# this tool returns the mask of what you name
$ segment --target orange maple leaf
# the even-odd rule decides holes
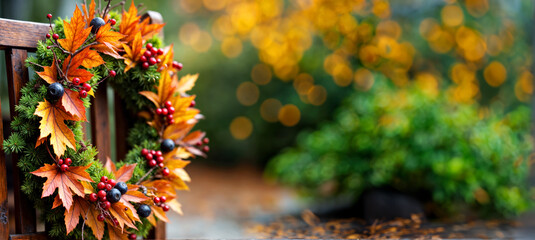
[[[164,26],[166,24],[151,24],[150,21],[152,19],[148,18],[146,18],[140,23],[139,24],[138,28],[139,30],[140,28],[143,39],[147,39],[158,33]]]
[[[129,43],[133,42],[138,32],[141,34],[142,33],[138,31],[139,19],[140,21],[140,16],[138,16],[138,11],[132,0],[130,7],[128,11],[129,12],[123,11],[119,32],[124,35],[125,35],[125,39],[124,40],[128,43]]]
[[[107,160],[104,166],[107,171],[114,174],[116,182],[127,182],[131,179],[134,170],[138,163],[134,164],[126,164],[117,170],[115,165],[113,161],[109,158],[107,158]]]
[[[56,156],[62,156],[66,149],[66,146],[76,150],[75,139],[72,130],[68,128],[64,121],[69,120],[77,121],[80,119],[68,113],[57,104],[52,104],[46,100],[44,102],[40,102],[34,114],[42,118],[39,127],[40,131],[40,135],[39,139],[45,138],[51,135],[50,142],[53,147]]]
[[[119,40],[121,40],[124,36],[123,34],[111,30],[112,28],[111,23],[108,23],[103,26],[101,26],[95,36],[95,40],[100,43],[107,42],[115,46],[120,43]]]
[[[95,237],[100,240],[104,234],[104,222],[98,221],[98,215],[101,213],[85,199],[74,195],[73,203],[69,209],[65,213],[65,223],[67,230],[68,235],[79,223],[80,215],[84,219],[85,223],[91,228]]]
[[[56,164],[44,164],[46,165],[30,173],[40,177],[46,177],[47,179],[43,186],[42,198],[52,195],[57,188],[58,190],[59,199],[62,201],[63,205],[66,209],[70,209],[73,203],[73,193],[79,196],[84,196],[84,189],[80,181],[93,182],[86,170],[92,165],[84,166],[70,166],[67,171],[63,172]]]
[[[62,69],[68,80],[71,81],[77,76],[82,84],[83,83],[89,81],[94,76],[90,72],[84,69],[78,68],[82,65],[85,67],[90,66],[94,66],[92,67],[98,66],[104,63],[103,59],[100,56],[97,52],[88,48],[86,48],[80,52],[73,57],[69,56],[64,60],[63,67]]]
[[[115,203],[111,204],[111,208],[109,210],[110,214],[117,220],[121,229],[124,229],[124,225],[125,226],[138,230],[134,224],[135,220],[132,220],[127,212],[131,212],[133,211],[129,209],[131,208],[126,207],[124,203],[120,201]],[[125,211],[125,208],[129,210]],[[139,217],[138,220],[139,222]]]
[[[61,100],[62,105],[67,113],[69,113],[73,116],[80,120],[86,121],[86,110],[82,100],[80,98],[79,92],[70,90],[71,89],[65,88],[64,90],[64,94]]]
[[[140,32],[138,32],[135,36],[134,40],[130,46],[126,44],[122,44],[125,51],[125,57],[124,61],[127,66],[126,67],[124,71],[125,72],[126,72],[130,69],[136,66],[136,64],[142,55],[143,54],[142,49],[143,49],[143,45]]]
[[[59,39],[58,42],[64,49],[72,53],[74,53],[78,48],[82,46],[91,32],[91,28],[86,28],[86,23],[80,10],[77,5],[76,8],[72,18],[71,18],[70,22],[64,21],[64,27],[65,39]]]
[[[191,90],[194,86],[198,78],[199,74],[195,74],[193,75],[189,74],[187,75],[182,77],[178,83],[177,90],[182,95]]]
[[[116,227],[115,227],[113,223],[109,221],[107,221],[108,230],[109,238],[111,240],[128,240],[128,232],[122,231],[124,230]]]
[[[94,18],[95,14],[95,9],[96,5],[94,1],[95,0],[91,0],[91,3],[89,4],[89,8],[88,10],[85,4],[82,4],[83,13],[84,19],[86,23],[86,26],[89,26],[90,21]]]
[[[44,69],[43,72],[37,72],[38,75],[48,83],[51,84],[57,82],[57,74],[58,76],[57,68],[55,64],[55,61],[52,61],[52,65],[50,67],[48,66],[44,66],[43,69]]]

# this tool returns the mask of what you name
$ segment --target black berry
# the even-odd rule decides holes
[[[91,31],[93,34],[97,33],[98,29],[102,26],[105,25],[105,21],[101,18],[100,17],[96,17],[91,20],[90,25],[92,27]]]
[[[175,147],[175,144],[173,140],[169,139],[164,139],[162,143],[161,144],[161,149],[164,153],[172,151]]]
[[[115,203],[119,201],[122,195],[120,191],[120,190],[113,188],[107,192],[106,197],[107,200],[112,203]]]
[[[150,216],[151,212],[151,210],[149,206],[145,204],[142,204],[138,207],[137,211],[138,215],[143,218],[147,218],[146,217]]]
[[[64,92],[64,87],[59,83],[54,83],[50,85],[49,86],[47,92],[47,99],[51,102],[55,102],[60,99],[63,96]]]
[[[121,194],[125,194],[128,190],[127,184],[124,182],[117,182],[114,188],[118,189],[121,193]]]

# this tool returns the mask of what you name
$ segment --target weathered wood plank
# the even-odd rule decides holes
[[[117,93],[115,93],[114,96],[115,120],[115,135],[117,160],[122,160],[125,158],[128,151],[128,145],[126,140],[127,138],[129,128],[133,126],[132,121],[134,119],[126,109],[124,101],[119,97]]]
[[[95,93],[95,97],[92,99],[91,110],[91,136],[93,144],[98,149],[98,153],[97,158],[104,164],[107,158],[107,157],[111,155],[110,133],[109,120],[108,108],[107,89],[107,82],[105,81],[101,83],[100,82],[99,87]]]
[[[0,109],[0,239],[9,239],[9,222],[8,199],[7,176],[5,154],[3,150],[3,140],[4,142],[3,133],[3,124],[1,112],[1,106]]]
[[[158,221],[156,227],[152,229],[147,238],[144,239],[167,239],[166,236],[166,223],[162,221]]]
[[[12,234],[9,239],[14,240],[47,240],[49,239],[47,234],[45,233],[47,232],[38,232],[40,233],[22,234]],[[6,239],[8,239],[7,237]]]
[[[35,51],[37,41],[46,39],[45,35],[50,31],[49,24],[20,21],[0,18],[0,48],[10,47],[11,48],[23,48],[31,51]]]
[[[22,49],[15,49],[9,48],[5,50],[8,80],[8,84],[10,104],[10,109],[11,121],[16,115],[15,107],[18,103],[21,95],[20,90],[28,81],[28,70],[25,66],[25,60],[27,57],[27,51]],[[36,213],[34,208],[27,207],[33,205],[26,195],[25,195],[20,191],[23,178],[23,174],[17,165],[19,157],[14,153],[12,156],[14,179],[15,211],[14,210],[15,218],[16,233],[23,234],[36,232]]]

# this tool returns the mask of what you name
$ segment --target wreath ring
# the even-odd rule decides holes
[[[109,0],[104,9],[97,9],[94,0],[87,4],[77,6],[70,20],[57,19],[52,26],[52,14],[47,14],[51,28],[46,40],[38,42],[36,54],[25,61],[38,74],[21,89],[21,97],[16,108],[17,115],[11,123],[12,133],[4,142],[4,151],[9,154],[16,153],[19,157],[18,165],[25,177],[21,189],[42,213],[43,220],[51,227],[47,233],[54,239],[134,239],[138,236],[146,236],[151,228],[159,221],[169,221],[165,213],[171,209],[181,214],[181,206],[177,200],[177,191],[188,190],[187,182],[191,180],[184,168],[190,163],[189,159],[199,156],[205,157],[209,141],[204,132],[192,130],[197,122],[203,117],[195,106],[195,96],[188,95],[199,75],[188,75],[178,78],[182,65],[174,60],[173,45],[164,47],[158,34],[165,24],[151,23],[149,18],[142,18],[133,2],[127,11],[123,9],[121,13],[114,11]],[[84,140],[83,123],[87,121],[86,108],[90,106],[89,98],[94,95],[102,82],[108,82],[124,102],[124,106],[133,117],[126,141],[131,148],[123,161],[116,163],[110,160],[97,159],[98,150]],[[96,97],[106,96],[103,90]]]

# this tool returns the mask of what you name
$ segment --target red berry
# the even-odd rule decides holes
[[[100,189],[104,189],[106,187],[106,183],[104,182],[102,182],[102,178],[101,177],[101,182],[97,184],[97,188]]]
[[[99,190],[97,193],[98,196],[101,200],[106,197],[106,191],[102,190]],[[105,187],[105,184],[104,185]]]
[[[155,152],[155,156],[159,157],[164,155],[163,154],[162,152],[158,150],[158,151]]]
[[[109,183],[113,188],[116,184],[116,180],[112,179],[109,179],[108,181],[108,185]]]
[[[205,152],[209,152],[210,149],[209,146],[204,146],[202,150]]]
[[[149,67],[149,63],[147,62],[143,62],[142,67],[144,69],[148,69]]]
[[[202,146],[203,145],[202,141],[197,142],[195,145],[198,146]]]
[[[83,90],[82,89],[79,93],[80,97],[82,98],[86,98],[88,95],[87,91]]]
[[[48,32],[46,35],[46,38],[50,38],[51,36]]]
[[[58,34],[54,34],[52,35],[53,39],[58,40],[59,39],[59,35]]]
[[[105,202],[103,201],[107,201],[107,198],[105,197],[101,198],[100,197],[100,201]]]
[[[209,143],[209,139],[208,138],[204,138],[203,141],[204,144],[208,144]]]
[[[73,84],[78,85],[79,85],[81,81],[80,78],[76,77],[72,79]]]
[[[102,203],[102,209],[103,207],[106,211],[107,210],[111,207],[111,203],[109,201],[105,201],[103,202]]]
[[[116,20],[114,19],[110,19],[110,23],[112,27],[113,26],[116,24]]]
[[[112,188],[111,184],[106,184],[105,188],[106,188],[107,191],[111,190],[113,187]]]
[[[147,42],[146,47],[148,50],[152,50],[153,48],[153,47],[152,43],[148,43]]]
[[[96,193],[91,193],[89,196],[89,200],[92,202],[96,202],[98,199],[98,197]]]
[[[157,55],[163,55],[164,53],[163,49],[161,47],[159,50],[158,48]]]
[[[156,160],[150,160],[148,163],[149,166],[152,167],[156,166],[157,164]]]
[[[175,113],[175,108],[173,106],[169,106],[171,107],[168,107],[168,113],[171,114]]]
[[[128,237],[130,239],[137,239],[137,235],[132,233],[133,234],[129,234]]]
[[[141,154],[144,156],[148,154],[148,150],[144,148],[141,150]]]
[[[67,164],[62,164],[60,168],[61,168],[61,171],[65,172],[66,171],[70,168],[69,167]]]
[[[149,64],[151,65],[155,65],[157,62],[157,60],[153,57],[152,56],[149,60]]]
[[[64,160],[63,159],[59,159],[58,161],[58,165],[60,165],[60,166],[64,164]]]
[[[167,202],[166,201],[166,197],[165,196],[161,196],[160,198],[160,202],[163,203]]]
[[[118,220],[114,218],[113,221],[114,225],[118,225],[119,224]]]
[[[51,49],[51,46],[47,46],[47,49]]]
[[[158,65],[160,63],[161,63],[162,60],[159,58],[157,60]]]
[[[49,19],[53,18],[52,17],[52,13],[51,15],[50,13],[45,16]]]
[[[152,53],[148,48],[144,53],[143,55],[148,59],[151,57],[152,57]]]
[[[196,103],[193,99],[191,103],[190,102],[190,107],[195,107]]]
[[[170,125],[174,124],[175,122],[176,121],[172,118],[170,119],[169,119],[167,123]]]
[[[140,58],[141,63],[142,62],[146,62],[147,60],[147,56],[146,58],[143,54]]]
[[[170,101],[166,101],[164,104],[166,108],[168,108],[172,106],[172,102]]]
[[[91,89],[91,85],[90,85],[87,83],[83,83],[83,85],[82,86],[85,91],[89,92]]]
[[[151,160],[153,159],[153,155],[149,153],[146,155],[145,154],[145,158],[150,161]]]
[[[166,212],[170,210],[170,207],[168,205],[164,204],[162,206],[163,211]]]
[[[162,114],[162,110],[163,109],[160,108],[156,109],[156,113],[157,115],[161,115]]]
[[[168,168],[164,168],[162,171],[163,176],[168,176],[170,174],[170,170]]]
[[[167,108],[162,108],[162,115],[168,115],[168,111]]]
[[[116,76],[116,72],[114,70],[110,70],[109,72],[109,76],[114,77]]]
[[[157,56],[158,52],[158,49],[154,48],[151,49],[152,56]]]
[[[107,183],[108,181],[108,177],[106,176],[102,176],[100,180],[102,183]]]
[[[170,114],[166,116],[168,120],[173,119],[174,118],[172,114]]]
[[[151,150],[150,154],[151,153],[154,157],[156,155],[156,151],[155,150]]]
[[[65,161],[65,165],[66,163],[69,167],[72,163],[72,160],[70,158],[66,158]]]
[[[160,198],[158,197],[154,197],[153,200],[155,204],[161,203],[160,202]]]
[[[159,163],[163,163],[164,161],[164,157],[162,156],[158,156],[160,157],[157,157],[156,161]]]
[[[100,221],[104,221],[105,219],[104,215],[100,214],[97,216],[97,220]]]
[[[165,164],[164,166],[164,163],[160,163],[157,165],[161,168],[164,168]]]
[[[176,67],[177,70],[181,71],[183,68],[183,64],[182,63],[178,63]]]

